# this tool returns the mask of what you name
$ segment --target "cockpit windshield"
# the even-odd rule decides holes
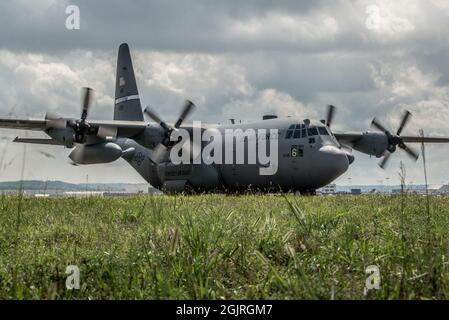
[[[309,138],[310,136],[314,136],[318,135],[318,131],[317,128],[313,127],[307,129]]]
[[[316,136],[329,136],[330,134],[326,127],[307,127],[303,124],[298,124],[294,125],[291,125],[287,130],[285,135],[285,139],[297,139]]]

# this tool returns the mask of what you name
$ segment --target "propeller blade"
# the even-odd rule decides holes
[[[164,130],[168,131],[169,129],[169,128],[165,122],[152,110],[150,106],[147,106],[144,111],[144,113],[154,121],[160,125]]]
[[[67,124],[67,121],[60,116],[55,113],[51,112],[47,112],[45,115],[46,125],[47,129],[51,129],[49,128],[56,129],[62,129],[66,128]]]
[[[334,115],[336,107],[332,105],[328,105],[327,108],[327,114],[326,121],[326,125],[330,128]]]
[[[408,122],[410,118],[411,114],[409,111],[405,110],[401,123],[398,129],[396,134],[399,136]]]
[[[389,161],[391,154],[390,152],[386,151],[385,150],[383,158],[381,160],[378,165],[383,169],[385,169]]]
[[[404,144],[397,145],[406,152],[410,157],[416,161],[418,159],[419,155],[419,153],[413,149]]]
[[[175,128],[179,128],[182,123],[195,108],[195,104],[189,100],[186,100],[186,102],[183,108],[182,112],[174,126]]]
[[[87,87],[83,87],[85,88],[82,88],[82,109],[81,120],[84,121],[86,120],[91,103],[93,95],[93,89]]]
[[[388,130],[381,124],[380,123],[376,118],[374,118],[371,123],[372,126],[383,132],[387,132]]]

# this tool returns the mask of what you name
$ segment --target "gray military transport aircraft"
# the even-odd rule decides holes
[[[401,134],[410,117],[410,112],[405,112],[397,132],[389,131],[374,118],[372,125],[378,131],[354,132],[338,132],[330,130],[335,107],[328,106],[326,119],[321,121],[291,117],[280,119],[273,115],[264,115],[263,120],[250,123],[240,124],[234,123],[225,125],[213,124],[201,125],[201,132],[210,128],[223,132],[227,129],[277,129],[278,135],[267,134],[267,139],[277,139],[278,155],[277,171],[270,175],[260,175],[260,168],[266,165],[260,163],[226,164],[189,163],[174,164],[168,153],[178,142],[170,139],[172,133],[180,128],[184,128],[192,135],[193,125],[181,125],[194,108],[194,104],[188,100],[175,124],[167,124],[148,108],[142,111],[128,44],[123,44],[119,47],[116,76],[115,104],[113,120],[88,120],[87,117],[92,98],[92,89],[83,88],[82,111],[80,119],[67,118],[48,112],[43,120],[21,119],[0,119],[0,128],[33,130],[45,132],[50,138],[15,138],[14,142],[50,145],[58,145],[73,149],[68,157],[77,165],[107,163],[123,158],[151,185],[167,192],[194,191],[203,191],[238,192],[244,190],[277,191],[298,191],[304,194],[314,194],[316,189],[328,184],[347,171],[354,158],[352,150],[382,158],[379,165],[383,168],[398,146],[416,161],[419,154],[405,143],[449,143],[449,138],[440,137],[403,136]],[[155,122],[145,121],[144,114],[151,118]],[[208,142],[201,143],[200,150],[204,149]],[[248,139],[243,139],[243,143],[247,143]]]

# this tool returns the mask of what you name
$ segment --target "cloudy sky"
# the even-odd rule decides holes
[[[142,103],[151,105],[169,121],[175,119],[184,99],[189,98],[198,105],[195,120],[222,122],[231,117],[248,121],[261,118],[264,113],[275,113],[281,116],[324,117],[326,105],[331,103],[338,107],[333,129],[367,130],[374,115],[395,131],[403,109],[411,110],[413,117],[405,133],[416,134],[423,127],[426,134],[449,135],[449,3],[444,0],[403,1],[363,0],[311,1],[233,0],[221,1],[199,0],[156,1],[74,0],[2,0],[0,4],[0,109],[0,117],[25,117],[42,118],[46,111],[54,111],[66,116],[78,117],[80,112],[80,87],[91,86],[96,92],[91,118],[112,119],[116,56],[119,43],[128,42],[132,52]],[[69,150],[58,147],[27,146],[24,179],[56,179],[84,183],[88,174],[90,182],[144,182],[123,160],[105,165],[74,167],[68,163]],[[384,171],[377,167],[378,160],[356,152],[356,161],[347,173],[336,181],[341,184],[376,184],[380,182],[398,183],[399,160],[406,164],[408,181],[421,184],[423,178],[421,162],[414,163],[399,151],[393,157],[388,170]],[[0,130],[0,180],[20,180],[24,146],[9,142],[13,137],[40,134]],[[449,145],[429,146],[427,150],[430,183],[437,184],[449,181]],[[80,30],[66,29],[66,7],[75,4],[80,8]]]

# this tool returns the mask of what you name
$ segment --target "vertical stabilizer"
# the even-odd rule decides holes
[[[116,85],[115,98],[114,119],[118,120],[143,121],[143,115],[133,68],[128,44],[122,43],[119,48],[117,64]]]

